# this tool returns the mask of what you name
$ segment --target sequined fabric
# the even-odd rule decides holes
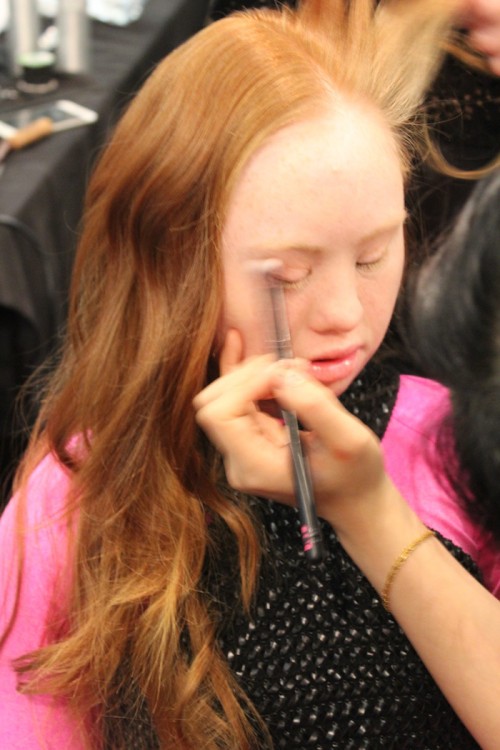
[[[239,608],[233,561],[226,554],[207,569],[206,587],[221,604],[220,645],[236,677],[267,725],[276,750],[383,750],[471,750],[479,747],[452,711],[399,626],[384,608],[376,592],[341,547],[331,527],[322,521],[327,557],[319,564],[308,563],[301,552],[298,516],[295,509],[257,498],[248,499],[264,532],[264,556],[256,599],[250,621]],[[394,371],[371,364],[342,397],[343,404],[383,437],[397,394],[398,377]],[[144,702],[128,688],[127,695],[119,696],[118,707],[108,719],[107,750],[158,750],[159,745]],[[442,542],[472,574],[477,573],[471,559],[448,541]]]
[[[383,607],[377,594],[347,555],[326,523],[323,529],[328,556],[320,565],[312,566],[297,552],[298,522],[293,509],[260,501],[259,510],[267,532],[269,556],[263,567],[253,620],[248,623],[241,614],[221,637],[222,647],[235,674],[265,721],[272,735],[275,749],[341,750],[388,750],[467,750],[479,747],[453,712],[399,626]],[[468,557],[448,542],[447,548],[471,571],[475,569]]]
[[[339,400],[347,410],[362,421],[381,439],[385,433],[397,396],[399,381],[399,377],[395,369],[387,364],[382,364],[372,361],[341,396]]]
[[[147,704],[134,683],[122,682],[123,678],[127,679],[128,665],[126,661],[122,664],[117,677],[121,683],[121,687],[117,689],[115,705],[110,709],[104,718],[103,727],[104,731],[103,750],[160,750],[160,744],[151,719]]]

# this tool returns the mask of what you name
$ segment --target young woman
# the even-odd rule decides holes
[[[289,748],[494,748],[500,729],[498,717],[500,605],[492,593],[500,588],[500,552],[439,480],[435,432],[448,407],[446,391],[433,382],[399,376],[374,361],[390,320],[404,270],[404,185],[419,128],[415,113],[434,72],[454,4],[428,0],[383,3],[374,14],[370,0],[353,3],[308,1],[297,11],[245,13],[213,24],[168,57],[147,82],[118,127],[92,179],[73,283],[68,341],[61,364],[51,384],[14,496],[1,523],[3,618],[0,744],[10,748]],[[326,551],[322,561],[312,565],[302,552],[286,432],[275,405],[297,412],[308,454]],[[284,288],[295,359],[277,363],[269,350],[258,267],[273,267],[274,283]]]

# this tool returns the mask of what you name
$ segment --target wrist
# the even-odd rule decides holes
[[[352,513],[347,521],[335,527],[339,542],[381,595],[390,570],[395,561],[405,548],[426,532],[427,528],[403,498],[387,475],[371,502],[364,505],[364,511],[368,506],[369,512]]]

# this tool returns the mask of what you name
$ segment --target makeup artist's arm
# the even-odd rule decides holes
[[[500,734],[500,603],[463,568],[435,538],[429,538],[412,553],[394,578],[390,596],[391,610],[453,707],[484,750],[496,750]],[[322,513],[333,525],[343,546],[380,594],[390,568],[403,549],[425,531],[425,527],[398,492],[380,464],[381,473],[373,487],[360,488],[357,498],[351,482],[346,482],[347,495],[340,503],[336,491],[325,512],[325,496],[322,497]],[[366,428],[349,415],[351,427],[335,432],[334,426],[344,421],[338,417],[340,404],[322,392],[321,386],[306,377],[303,383],[286,382],[274,390],[284,406],[293,409],[329,450],[335,465],[347,460],[355,476],[363,475],[365,465],[373,481],[377,472],[374,468],[380,453],[370,440],[364,446],[361,431]],[[340,460],[338,443],[348,452]]]
[[[283,431],[278,423],[257,410],[255,403],[274,395],[285,408],[293,409],[310,431],[309,454],[314,478],[318,513],[332,524],[346,550],[380,594],[393,563],[403,549],[425,531],[424,525],[403,499],[386,474],[378,441],[368,428],[347,412],[329,392],[300,369],[273,362],[269,357],[256,357],[237,367],[224,368],[224,354],[221,371],[228,373],[209,386],[194,400],[198,420],[223,455],[229,481],[239,489],[293,504],[293,486]],[[394,579],[390,600],[392,611],[449,701],[484,750],[496,750],[500,733],[500,603],[467,573],[435,538],[429,538],[413,552]]]

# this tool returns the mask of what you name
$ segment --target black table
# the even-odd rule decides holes
[[[12,435],[19,427],[19,423],[11,424],[12,399],[29,372],[51,352],[66,315],[67,294],[86,184],[93,162],[125,104],[140,86],[157,62],[176,46],[202,27],[206,18],[209,0],[148,0],[141,18],[126,27],[118,27],[93,21],[91,31],[91,72],[85,76],[60,78],[59,88],[49,95],[30,97],[23,95],[15,102],[0,102],[0,112],[28,104],[68,98],[98,112],[97,123],[56,134],[19,152],[9,154],[0,181],[0,474],[19,451],[12,447]],[[4,69],[3,86],[9,84]]]
[[[21,232],[0,225],[0,304],[19,311],[38,329],[42,340],[49,339],[55,325],[64,321],[65,299],[86,182],[94,158],[103,144],[123,105],[138,88],[159,59],[203,25],[207,8],[207,0],[148,0],[142,18],[129,26],[122,28],[96,22],[92,23],[92,72],[88,77],[62,79],[58,90],[49,96],[22,98],[23,103],[40,102],[62,98],[73,100],[98,112],[100,118],[96,124],[57,134],[20,152],[10,154],[0,181],[0,215],[12,217],[27,226],[37,239],[39,247],[35,249]],[[0,112],[13,107],[12,103],[2,103]]]

